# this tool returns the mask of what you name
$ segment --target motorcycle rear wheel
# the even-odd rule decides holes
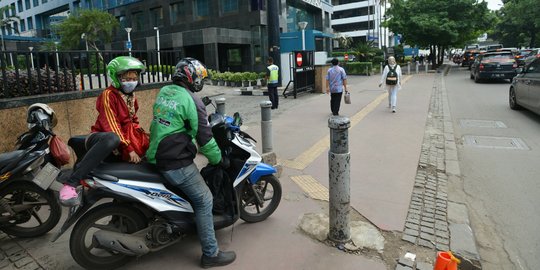
[[[128,206],[111,203],[106,203],[93,208],[81,217],[75,226],[70,237],[70,248],[72,256],[79,265],[87,269],[114,269],[124,265],[134,258],[123,254],[94,247],[92,238],[95,231],[104,229],[127,234],[133,233],[143,229],[147,226],[146,219],[141,213]]]
[[[282,194],[282,189],[279,181],[274,175],[268,175],[266,176],[262,176],[260,180],[254,186],[255,190],[263,200],[265,205],[261,206],[257,204],[257,201],[250,184],[245,184],[240,193],[240,218],[245,221],[250,223],[254,223],[262,221],[269,217],[277,208],[280,202]]]
[[[59,222],[61,215],[61,208],[53,192],[49,190],[43,190],[32,182],[22,181],[15,181],[0,190],[0,200],[4,200],[12,208],[28,205],[33,205],[32,207],[24,210],[16,211],[16,216],[5,224],[1,224],[0,230],[4,231],[6,234],[22,238],[28,238],[40,236],[45,234],[54,228]],[[0,209],[0,213],[3,215],[8,212],[4,209]]]

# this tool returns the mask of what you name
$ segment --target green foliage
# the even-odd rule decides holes
[[[227,72],[229,71],[223,73],[223,79],[226,81],[232,81],[232,77],[233,73],[231,72]]]
[[[378,53],[379,49],[374,47],[372,41],[368,42],[362,42],[358,43],[356,47],[354,48],[353,53],[357,58],[358,61],[363,62],[370,62],[372,61],[374,56]]]
[[[174,73],[175,71],[175,66],[169,65],[160,65],[162,66],[156,65],[151,65],[147,67],[147,71],[152,73],[159,72],[164,73],[162,74],[170,75]]]
[[[81,41],[81,35],[84,33],[89,46],[95,50],[99,50],[96,43],[99,41],[105,43],[111,42],[114,32],[119,28],[119,22],[114,16],[106,11],[95,9],[79,9],[76,13],[71,15],[58,26],[60,37],[61,35],[61,42],[66,48],[77,49]]]
[[[266,72],[261,72],[257,75],[259,75],[259,79],[264,79],[266,76]]]
[[[372,73],[373,65],[371,62],[348,62],[345,67],[347,74],[360,75],[368,75]]]
[[[521,0],[519,1],[502,1],[506,3],[500,10],[496,12],[497,22],[495,29],[491,32],[487,35],[497,40],[506,47],[529,47],[531,48],[540,46],[540,17],[540,7],[537,0]]]
[[[256,72],[252,72],[250,73],[249,74],[249,80],[252,81],[258,81],[256,80],[260,77],[259,76]]]
[[[4,6],[0,7],[0,28],[3,29],[10,29],[15,32],[19,34],[19,30],[15,27],[14,26],[13,22],[18,22],[20,19],[20,17],[15,15],[15,16],[10,15],[8,16],[4,16],[7,14],[14,14],[16,10],[12,10],[12,8],[9,4]],[[1,46],[2,46],[3,49],[3,43]]]

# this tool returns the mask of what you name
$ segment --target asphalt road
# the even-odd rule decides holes
[[[536,269],[540,262],[540,235],[538,231],[540,220],[537,209],[540,204],[540,168],[537,163],[540,157],[540,117],[527,111],[512,111],[508,105],[508,91],[510,85],[507,81],[476,83],[469,79],[468,69],[454,67],[445,79],[454,128],[462,176],[462,184],[471,217],[471,225],[476,236],[483,263],[483,269]],[[467,145],[467,136],[487,136],[468,141],[478,143],[477,147]],[[520,142],[514,139],[512,145],[509,138],[519,138],[524,142],[523,149],[512,149],[513,146],[520,146]],[[487,120],[501,122],[483,122]],[[482,122],[466,120],[483,120]]]

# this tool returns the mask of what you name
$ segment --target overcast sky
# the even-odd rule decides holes
[[[502,1],[500,0],[485,0],[488,4],[488,8],[493,10],[497,10],[501,8],[502,4]]]

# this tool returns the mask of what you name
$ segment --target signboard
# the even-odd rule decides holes
[[[303,62],[302,54],[301,53],[297,53],[296,56],[296,63],[297,67],[301,67]]]
[[[295,51],[289,55],[289,61],[291,68],[291,76],[292,80],[288,83],[283,92],[285,98],[290,95],[294,96],[296,98],[298,92],[309,91],[313,91],[315,88],[315,82],[314,51]],[[294,86],[292,90],[288,91],[288,87],[292,82]]]
[[[294,58],[295,68],[302,68],[306,66],[311,66],[314,64],[313,53],[312,51],[298,51],[294,52]]]
[[[349,58],[348,54],[344,54],[344,60],[347,61],[349,60]]]
[[[132,48],[132,44],[131,41],[126,41],[125,45],[126,49],[131,49]]]

